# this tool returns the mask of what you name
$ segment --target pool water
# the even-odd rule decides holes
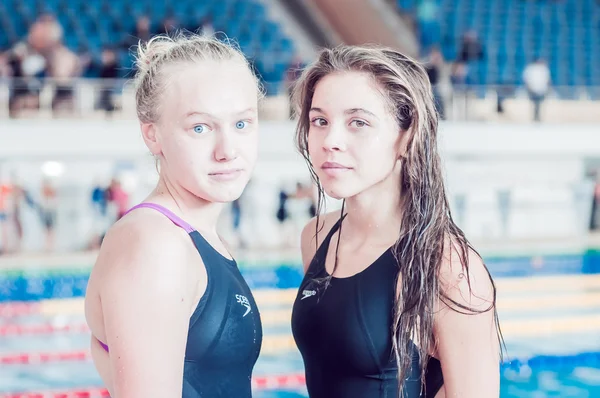
[[[518,397],[600,397],[600,255],[588,253],[584,255],[564,255],[545,258],[527,258],[497,259],[489,262],[492,273],[497,277],[499,313],[506,340],[508,361],[502,367],[501,398]],[[0,375],[0,395],[13,392],[60,390],[84,387],[98,387],[102,385],[91,360],[29,364],[2,364]],[[265,342],[274,337],[290,337],[289,312],[295,291],[301,277],[301,267],[292,265],[270,267],[247,267],[243,273],[256,294],[271,297],[271,302],[259,303],[264,320],[270,319],[264,326]],[[46,272],[30,270],[0,273],[0,302],[72,297],[81,300],[87,279],[85,270]],[[17,353],[64,352],[89,349],[89,332],[57,332],[48,334],[19,335],[9,334],[0,337],[0,356]],[[287,343],[282,345],[266,344],[254,372],[255,377],[303,374],[302,360],[295,347]],[[85,323],[81,311],[73,311],[68,311],[42,315],[36,314],[9,317],[0,313],[0,325],[80,325]],[[256,390],[254,398],[289,398],[308,397],[303,387],[280,390]],[[52,303],[63,303],[53,299]]]
[[[501,398],[516,397],[566,397],[579,398],[600,397],[600,369],[587,367],[572,367],[568,366],[553,369],[544,367],[533,370],[529,368],[524,368],[519,371],[505,371],[501,383]]]
[[[580,356],[540,356],[526,359],[529,364],[504,365],[502,371],[501,398],[518,397],[600,397],[600,351],[596,355]],[[68,361],[43,364],[19,364],[3,365],[0,381],[0,393],[27,391],[67,390],[71,388],[101,386],[102,382],[96,372],[93,363],[89,361]],[[25,352],[42,352],[86,350],[90,342],[88,333],[53,333],[51,334],[24,336],[6,336],[0,339],[0,354]],[[298,374],[304,370],[299,352],[287,350],[279,355],[262,355],[255,368],[255,376]],[[256,391],[255,398],[292,398],[307,397],[306,390],[303,388],[298,390]],[[23,324],[32,324],[51,321],[51,318],[45,318],[37,316],[12,317],[11,321]],[[519,344],[510,343],[507,350],[514,352],[523,351],[523,345],[529,345],[525,339]],[[83,317],[72,317],[68,321],[75,325],[83,321]],[[281,333],[281,328],[275,329],[266,328],[264,334]],[[598,336],[591,335],[587,337],[590,341],[598,340]],[[554,340],[547,339],[547,345]],[[591,345],[600,346],[597,342]]]

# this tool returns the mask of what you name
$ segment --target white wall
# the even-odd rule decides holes
[[[600,156],[600,126],[596,124],[518,124],[500,123],[496,124],[447,122],[440,125],[440,150],[449,156],[467,156],[471,157],[509,155],[514,156]],[[83,120],[70,120],[0,120],[0,159],[10,157],[85,156],[101,157],[106,155],[115,156],[130,156],[143,155],[147,152],[141,139],[137,121]],[[293,144],[294,123],[290,122],[261,122],[261,153],[284,157],[295,152]]]
[[[589,219],[592,183],[584,180],[586,158],[600,157],[600,127],[592,125],[523,125],[464,123],[445,123],[440,127],[440,147],[446,172],[448,193],[456,218],[471,239],[520,238],[570,236],[584,233]],[[65,172],[57,181],[65,199],[58,224],[61,245],[64,249],[84,246],[91,223],[89,212],[89,190],[97,179],[106,180],[116,173],[126,176],[133,193],[132,202],[139,201],[147,194],[156,178],[153,163],[141,139],[137,123],[132,121],[46,120],[0,121],[0,175],[16,172],[23,184],[35,191],[41,178],[40,167],[45,161],[55,160],[65,164]],[[283,186],[293,186],[296,181],[308,181],[309,176],[303,160],[295,151],[293,136],[295,126],[290,122],[263,122],[261,126],[260,155],[253,182],[245,199],[255,211],[253,223],[247,220],[251,235],[262,244],[277,243],[272,237],[279,236],[277,223],[273,219],[276,210],[278,190]],[[31,232],[25,245],[32,248],[41,243],[40,234]],[[501,205],[506,192],[510,198],[510,205],[503,211]],[[35,215],[24,217],[35,224]]]

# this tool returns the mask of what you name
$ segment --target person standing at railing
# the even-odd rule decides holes
[[[485,50],[483,45],[480,40],[476,31],[474,30],[468,30],[463,36],[461,41],[459,53],[456,61],[467,64],[471,62],[484,60],[485,54]]]
[[[8,68],[7,72],[11,78],[9,100],[9,113],[10,117],[17,117],[23,110],[32,109],[39,109],[39,100],[40,94],[43,84],[41,78],[43,78],[47,70],[47,61],[43,54],[50,45],[47,38],[50,25],[47,20],[41,18],[32,24],[26,38],[15,45],[4,54]]]
[[[486,57],[485,48],[478,35],[478,33],[474,30],[468,30],[463,36],[460,45],[460,47],[456,61],[463,69],[465,81],[464,84],[481,84],[479,73],[481,65]]]
[[[533,63],[529,64],[525,69],[523,73],[523,81],[528,92],[534,108],[533,120],[537,122],[541,121],[541,105],[549,91],[551,82],[550,71],[546,63],[543,59],[536,59]]]
[[[55,115],[64,110],[67,112],[73,112],[75,107],[75,100],[74,79],[80,76],[83,68],[83,63],[79,56],[76,54],[63,43],[63,29],[57,20],[50,23],[49,34],[51,43],[46,52],[46,57],[48,61],[48,75],[54,85],[55,91],[52,103],[52,110]]]
[[[114,101],[114,96],[116,89],[116,81],[119,77],[119,66],[116,52],[111,48],[103,48],[101,56],[101,63],[96,66],[98,69],[98,76],[101,80],[100,92],[98,104],[98,107],[103,110],[109,115],[117,108]]]

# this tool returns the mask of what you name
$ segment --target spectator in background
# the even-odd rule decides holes
[[[63,110],[70,112],[74,111],[74,79],[81,75],[82,69],[82,63],[79,56],[66,47],[63,43],[63,29],[57,20],[50,19],[46,20],[49,43],[45,53],[48,64],[48,77],[50,77],[55,85],[55,91],[52,103],[52,109],[55,116]]]
[[[137,18],[135,26],[131,32],[125,34],[119,46],[123,50],[129,52],[132,48],[137,46],[141,43],[145,43],[150,40],[153,35],[151,28],[151,21],[146,15],[142,15]],[[132,73],[136,73],[136,68],[135,64],[131,66]]]
[[[452,86],[455,90],[460,89],[466,84],[466,74],[467,76],[466,66],[464,63],[457,61],[452,64],[451,69],[451,74],[450,78]]]
[[[523,80],[529,94],[529,96],[534,106],[534,121],[539,122],[541,119],[540,112],[541,114],[541,105],[549,90],[551,81],[549,68],[543,59],[536,59],[533,63],[529,64],[525,69],[523,73]]]
[[[150,40],[153,35],[151,28],[151,24],[150,20],[147,16],[143,15],[137,19],[136,24],[134,31],[127,35],[124,39],[123,43],[123,47],[128,50],[133,46],[137,46],[140,41],[144,43]]]
[[[277,220],[282,224],[289,218],[289,215],[287,207],[287,203],[289,196],[289,195],[283,187],[282,187],[279,192],[279,202],[276,215]]]
[[[91,250],[100,248],[102,240],[109,226],[107,220],[108,193],[106,188],[98,181],[93,189],[91,197],[92,211],[92,233],[93,233],[90,245]]]
[[[148,42],[153,35],[151,28],[151,24],[150,19],[146,16],[140,16],[136,22],[135,37],[143,42]],[[138,44],[137,42],[134,44]]]
[[[241,209],[240,198],[234,200],[231,205],[232,219],[232,225],[234,232],[237,237],[241,236],[240,232],[241,216]],[[244,246],[241,240],[239,246],[243,247]]]
[[[441,119],[445,119],[445,113],[444,100],[440,88],[443,72],[444,74],[445,65],[442,53],[440,51],[437,47],[433,47],[428,57],[425,61],[425,68],[431,84],[438,113]]]
[[[0,254],[10,252],[17,252],[21,251],[24,232],[22,217],[21,219],[23,204],[38,211],[38,204],[33,201],[29,192],[21,185],[17,175],[14,171],[7,175],[3,175],[0,180]]]
[[[0,255],[10,251],[9,240],[10,219],[12,214],[12,185],[7,181],[2,181],[0,184],[0,240],[1,238]]]
[[[476,61],[480,61],[484,59],[485,54],[483,46],[479,39],[476,31],[470,30],[464,34],[462,40],[458,58],[457,61],[466,64],[470,62]]]
[[[45,179],[42,184],[41,199],[39,204],[40,216],[45,231],[46,237],[45,247],[46,251],[53,251],[55,246],[55,227],[57,215],[58,201],[57,193],[52,183],[49,179]]]
[[[98,105],[99,108],[103,110],[109,115],[117,108],[114,102],[114,93],[116,90],[116,81],[119,77],[119,66],[116,52],[110,48],[103,48],[101,56],[101,63],[97,67],[99,70],[98,76],[102,80]]]
[[[180,26],[175,16],[169,15],[162,21],[161,28],[160,28],[157,33],[160,34],[172,35],[175,32],[180,28]]]
[[[24,231],[23,230],[23,224],[21,216],[22,207],[23,203],[28,203],[28,194],[25,190],[19,183],[18,178],[13,174],[11,178],[12,180],[12,187],[13,205],[12,220],[14,224],[15,230],[15,236],[16,240],[14,246],[15,251],[17,252],[21,251]]]
[[[120,219],[129,209],[129,196],[122,186],[120,180],[113,178],[107,191],[107,197],[108,203],[112,206],[116,213],[116,221]]]
[[[92,196],[91,198],[93,210],[94,208],[94,213],[102,217],[106,216],[107,210],[107,190],[98,182],[92,191]]]
[[[593,174],[595,178],[595,182],[592,201],[592,206],[590,218],[590,224],[589,231],[598,231],[598,215],[599,211],[598,210],[600,206],[600,170],[596,170]]]
[[[498,114],[503,114],[505,110],[504,105],[504,101],[508,98],[514,96],[515,92],[515,88],[516,84],[510,74],[506,73],[500,78],[500,83],[496,90],[497,97],[496,106],[496,110]]]
[[[458,56],[456,60],[457,64],[463,69],[464,75],[464,81],[465,83],[469,82],[472,74],[471,66],[477,66],[475,65],[470,65],[484,60],[485,54],[484,48],[477,34],[473,29],[464,34],[462,40]]]
[[[279,223],[279,229],[278,233],[281,247],[292,247],[294,244],[294,239],[298,236],[294,234],[294,225],[292,217],[290,213],[289,204],[290,199],[294,196],[294,192],[289,192],[286,188],[282,186],[279,192],[279,197],[276,217]]]
[[[151,28],[151,24],[150,20],[147,16],[143,15],[136,20],[136,25],[133,31],[125,35],[121,44],[122,49],[129,52],[132,47],[137,47],[140,43],[145,43],[151,39],[153,35]],[[131,68],[131,71],[134,75],[137,69],[134,63]]]
[[[42,87],[42,83],[41,79],[45,76],[47,68],[47,61],[44,55],[51,45],[49,32],[51,19],[46,16],[42,16],[31,25],[26,39],[18,43],[4,54],[5,62],[8,68],[8,75],[12,77],[9,98],[9,113],[10,117],[16,117],[22,110],[35,109],[39,109],[39,97]]]
[[[50,63],[49,75],[55,83],[55,93],[52,102],[52,109],[55,116],[64,110],[70,113],[74,111],[75,107],[74,98],[74,80],[81,75],[81,65],[79,61],[79,57],[65,46],[60,43],[52,54],[52,59]]]

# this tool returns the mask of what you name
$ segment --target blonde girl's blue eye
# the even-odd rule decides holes
[[[238,121],[236,124],[236,128],[241,130],[245,128],[247,123],[244,121]]]
[[[193,129],[195,133],[201,134],[201,133],[205,132],[206,129],[205,126],[200,124],[201,125],[195,125]]]

